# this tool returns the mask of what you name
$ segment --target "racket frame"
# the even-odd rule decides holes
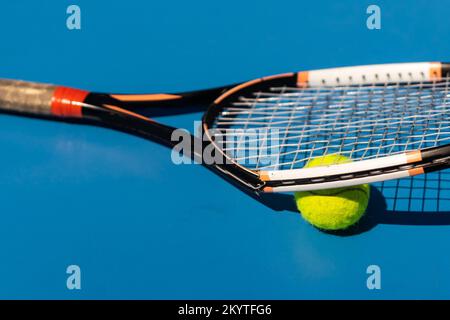
[[[414,150],[389,156],[313,168],[305,168],[286,170],[257,170],[246,168],[227,155],[215,142],[211,130],[215,119],[226,107],[242,96],[276,87],[284,87],[311,88],[323,86],[343,86],[405,82],[438,81],[449,74],[450,64],[435,62],[423,62],[347,67],[297,72],[265,77],[242,83],[206,90],[182,93],[137,95],[95,93],[69,88],[7,80],[0,82],[0,102],[7,107],[0,106],[2,110],[8,112],[41,116],[56,116],[60,118],[83,119],[156,141],[170,147],[174,147],[178,143],[171,138],[176,128],[159,123],[139,114],[139,109],[144,108],[152,110],[154,116],[170,113],[197,111],[199,106],[208,106],[202,118],[202,129],[209,141],[200,141],[203,149],[208,142],[227,160],[223,163],[205,164],[202,160],[202,150],[193,150],[187,155],[202,163],[214,171],[234,181],[244,189],[252,193],[267,192],[282,192],[325,189],[406,177],[449,167],[450,146],[446,145],[422,150]],[[192,142],[198,142],[198,138],[191,135]]]

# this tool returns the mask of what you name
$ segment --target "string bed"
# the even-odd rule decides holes
[[[301,168],[311,159],[327,154],[341,154],[356,161],[376,158],[450,143],[450,124],[449,77],[441,81],[429,82],[375,84],[371,85],[325,86],[305,88],[275,87],[263,92],[255,92],[238,98],[223,109],[211,129],[212,135],[229,157],[248,168],[258,170],[285,170]]]
[[[419,212],[431,214],[450,213],[450,170],[442,170],[424,175],[420,175],[404,179],[387,181],[375,183],[374,186],[381,192],[388,211],[399,213],[406,213]],[[450,214],[445,221],[450,222]],[[430,216],[426,217],[429,223]]]

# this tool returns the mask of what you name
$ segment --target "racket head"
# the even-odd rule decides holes
[[[203,117],[203,129],[207,137],[228,161],[227,167],[233,167],[238,173],[255,175],[263,184],[261,190],[267,192],[277,192],[311,190],[340,187],[407,177],[446,167],[450,153],[450,117],[448,97],[449,82],[448,78],[449,64],[435,62],[374,65],[326,69],[284,74],[252,80],[227,90],[212,103]],[[328,154],[337,154],[349,157],[354,162],[342,164],[337,163],[315,168],[304,168],[310,160]]]

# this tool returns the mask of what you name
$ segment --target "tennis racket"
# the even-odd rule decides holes
[[[211,170],[224,176],[246,191],[257,194],[312,190],[342,187],[408,177],[450,167],[450,121],[449,78],[450,64],[435,62],[425,62],[346,67],[289,73],[265,77],[243,83],[207,90],[170,94],[120,94],[98,93],[58,86],[13,80],[0,80],[0,107],[2,111],[39,116],[72,119],[84,119],[96,124],[117,129],[164,144],[202,163]],[[200,145],[200,148],[181,149],[178,129],[154,121],[148,116],[190,111],[204,109],[200,135],[189,135],[191,145]],[[306,168],[307,161],[327,154],[339,154],[351,158],[353,162]],[[207,150],[221,161],[203,161]]]

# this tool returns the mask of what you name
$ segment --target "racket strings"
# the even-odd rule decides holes
[[[450,125],[449,78],[438,82],[406,83],[375,85],[300,88],[278,87],[241,97],[226,107],[216,119],[212,129],[214,136],[223,142],[223,150],[233,159],[251,169],[278,170],[301,168],[311,159],[326,154],[338,153],[350,157],[355,160],[366,160],[439,145],[450,141]]]
[[[420,175],[405,179],[380,182],[374,185],[383,195],[386,202],[387,210],[391,211],[408,213],[409,212],[448,213],[448,206],[450,203],[450,170],[442,170],[444,171],[433,172],[426,175]]]

